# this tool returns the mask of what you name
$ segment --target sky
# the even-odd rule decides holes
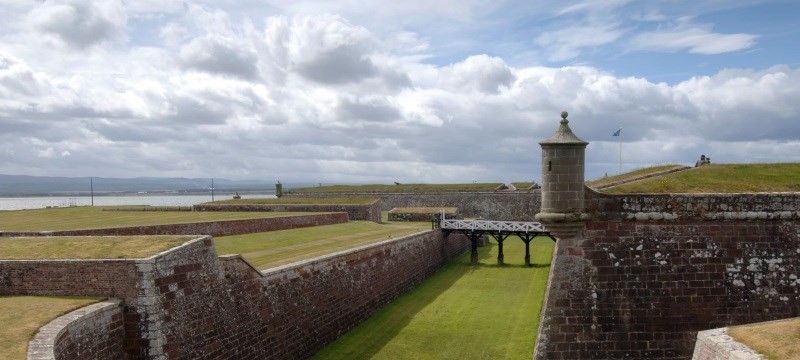
[[[800,26],[796,26],[800,2],[793,0],[618,0],[596,1],[375,0],[57,1],[0,0],[0,174],[54,176],[219,178],[314,183],[430,183],[539,181],[541,177],[541,142],[557,130],[561,111],[568,111],[571,129],[586,142],[586,180],[648,166],[673,163],[692,165],[704,153],[717,163],[800,162]]]

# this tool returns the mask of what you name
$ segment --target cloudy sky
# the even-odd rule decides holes
[[[323,183],[362,182],[502,182],[540,179],[540,141],[550,136],[558,126],[559,112],[566,110],[576,135],[591,143],[587,149],[587,180],[618,172],[620,141],[611,134],[622,126],[622,170],[666,163],[692,164],[703,153],[717,163],[800,162],[800,26],[796,26],[800,3],[794,0],[505,1],[501,0],[309,0],[186,1],[174,0],[85,1],[0,0],[0,173],[57,176],[137,177],[142,176],[209,177]]]

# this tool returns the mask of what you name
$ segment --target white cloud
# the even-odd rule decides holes
[[[750,48],[755,44],[758,35],[743,33],[725,34],[712,32],[706,27],[692,27],[680,26],[676,28],[641,33],[635,36],[630,42],[632,49],[642,50],[672,52],[685,50],[691,53],[709,55],[739,51]]]
[[[545,32],[536,37],[535,42],[539,45],[543,47],[548,59],[555,62],[573,59],[579,55],[583,49],[596,47],[614,42],[618,40],[623,34],[623,31],[615,24],[594,24],[590,25],[580,25],[568,27],[552,31]]]
[[[77,1],[61,1],[46,2],[33,9],[29,14],[29,20],[36,29],[53,37],[63,44],[78,48],[85,48],[104,41],[112,39],[120,35],[127,21],[121,2],[112,0],[100,2]]]

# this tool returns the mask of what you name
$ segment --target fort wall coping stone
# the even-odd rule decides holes
[[[737,341],[728,335],[727,328],[721,328],[713,329],[698,332],[694,352],[692,356],[692,360],[764,360],[766,358],[756,352],[748,346]]]

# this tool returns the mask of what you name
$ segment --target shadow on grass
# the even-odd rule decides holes
[[[503,265],[491,264],[496,261],[497,243],[491,240],[487,245],[478,249],[478,265],[470,265],[470,250],[453,260],[415,288],[385,306],[366,321],[314,355],[313,359],[369,359],[374,357],[408,326],[415,316],[435,301],[464,276],[492,268],[526,268],[531,270],[548,267],[550,264],[535,264],[528,266],[521,264],[509,264]],[[524,260],[524,252],[520,254],[514,251],[514,256],[519,255],[519,261]]]

